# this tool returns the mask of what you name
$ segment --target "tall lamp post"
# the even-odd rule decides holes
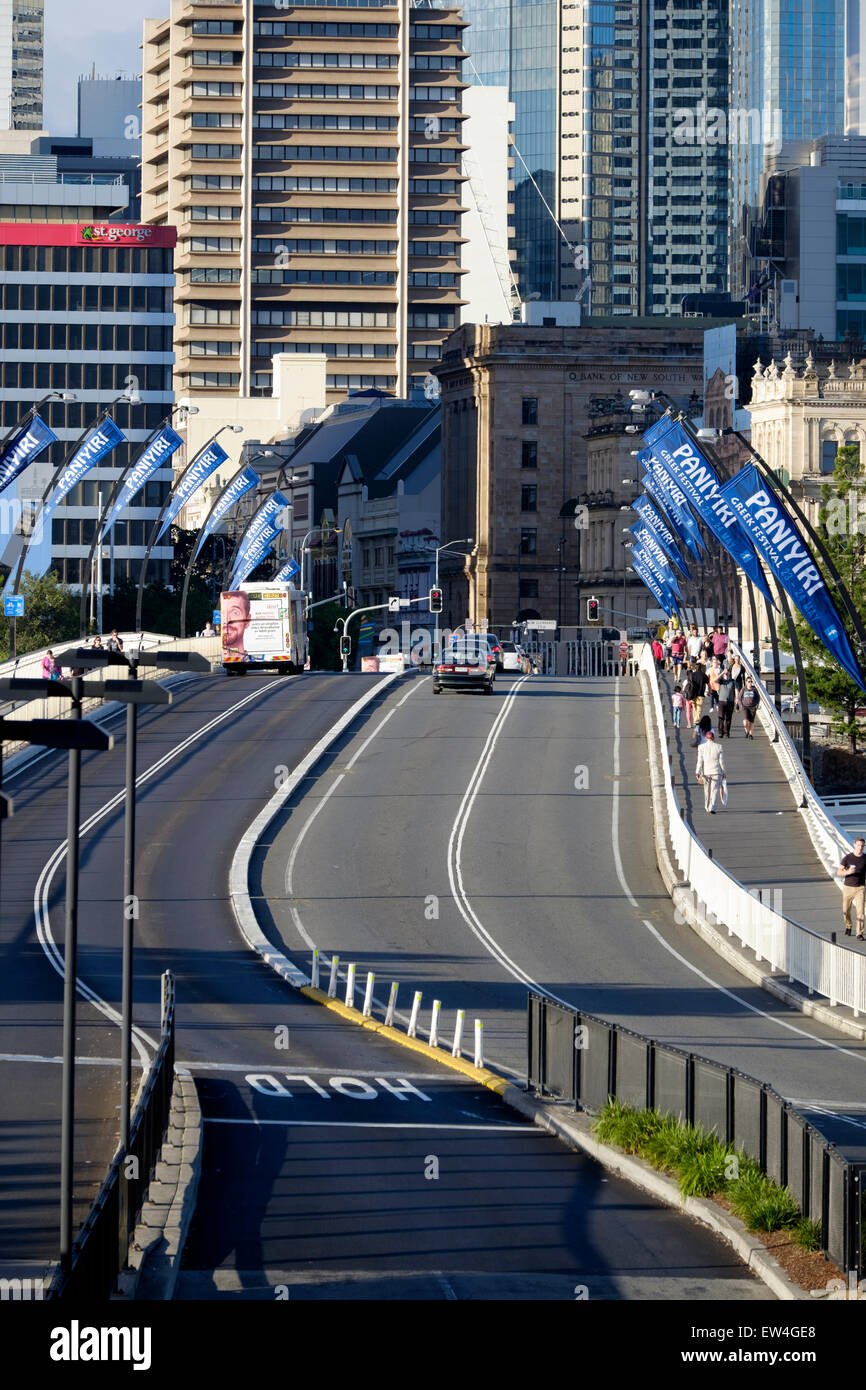
[[[267,449],[258,453],[251,458],[243,460],[226,485],[219,492],[197,532],[190,553],[190,557],[185,570],[180,617],[180,637],[185,637],[187,599],[192,571],[197,555],[199,542],[225,493],[243,472],[260,458],[272,458],[277,456],[275,451]],[[225,571],[222,580],[225,582]]]
[[[234,433],[241,433],[244,426],[228,424],[220,427],[190,461],[170,491],[151,530],[139,576],[135,626],[138,633],[142,630],[142,610],[146,573],[152,551],[155,546],[166,514],[188,475],[201,457],[219,437],[222,432],[229,430]],[[192,406],[188,408],[190,414],[197,413],[198,407]]]
[[[447,550],[455,546],[467,544],[472,545],[474,538],[470,537],[451,541],[440,546],[435,549],[435,588],[439,589],[439,556],[442,551]],[[433,655],[434,663],[441,658],[438,613],[436,617]],[[519,593],[518,595],[518,610],[519,608]]]

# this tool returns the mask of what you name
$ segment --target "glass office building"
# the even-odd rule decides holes
[[[462,6],[463,17],[471,24],[463,40],[471,58],[464,65],[464,79],[472,84],[505,86],[515,107],[514,140],[515,269],[521,297],[535,295],[544,300],[559,299],[560,238],[553,216],[559,217],[560,129],[560,21],[556,0],[465,0]]]

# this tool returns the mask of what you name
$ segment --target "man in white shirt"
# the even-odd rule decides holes
[[[698,659],[702,652],[703,643],[694,623],[690,628],[689,635],[687,639],[687,651],[690,658]]]
[[[704,742],[699,746],[696,769],[698,781],[704,783],[705,809],[708,813],[715,814],[715,806],[726,771],[723,751],[720,745],[716,743],[713,730],[708,730]]]

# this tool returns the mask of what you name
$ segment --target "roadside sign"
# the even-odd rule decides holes
[[[214,609],[212,616],[212,624],[215,626],[219,626],[221,623],[221,611],[218,609]]]
[[[25,608],[25,601],[23,595],[10,595],[4,597],[4,616],[19,618],[24,616]]]
[[[628,657],[629,647],[627,642],[623,641],[619,645],[619,655],[621,659],[625,659]]]
[[[558,627],[556,620],[547,620],[538,619],[534,620],[527,620],[524,626],[529,630],[554,630]]]

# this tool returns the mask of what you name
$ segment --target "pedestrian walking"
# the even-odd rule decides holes
[[[91,645],[91,649],[100,651],[104,650],[101,638],[99,635],[95,636]]]
[[[727,654],[729,638],[718,625],[713,629],[712,642],[714,655],[721,660],[725,658]]]
[[[672,696],[672,714],[673,724],[675,728],[680,728],[684,702],[681,685],[676,684]]]
[[[696,771],[697,781],[704,786],[705,811],[715,815],[715,805],[721,791],[726,774],[723,750],[716,742],[712,729],[708,729],[705,740],[699,748]]]
[[[713,643],[713,636],[711,630],[707,627],[702,642],[702,653],[705,663],[708,663],[714,654]]]
[[[695,624],[691,624],[690,630],[686,645],[687,653],[690,659],[697,659],[701,652],[702,648],[702,640],[699,635]]]
[[[651,647],[657,670],[661,670],[664,658],[664,649],[662,644],[657,636],[652,642]]]
[[[760,702],[760,696],[751,677],[746,674],[744,684],[739,696],[739,703],[743,714],[745,738],[754,739],[753,730],[755,718]]]
[[[707,668],[707,674],[710,708],[711,713],[716,708],[718,701],[718,688],[722,670],[721,665],[717,659],[713,657]]]
[[[684,673],[681,686],[684,702],[684,706],[686,717],[686,727],[691,729],[693,721],[693,689],[691,679],[691,665]]]
[[[706,738],[707,733],[711,730],[712,725],[710,715],[703,715],[700,720],[695,725],[693,736],[691,742],[691,746],[695,748],[699,748]]]
[[[124,648],[123,642],[118,633],[117,629],[113,629],[107,643],[107,650],[113,652],[122,652]]]
[[[731,737],[731,724],[735,708],[737,696],[737,689],[730,668],[724,668],[718,683],[718,730],[720,738]]]
[[[43,679],[52,680],[59,680],[62,674],[62,670],[60,664],[54,655],[52,650],[49,648],[42,660],[42,673]]]
[[[703,713],[703,707],[708,687],[708,679],[704,667],[696,660],[690,670],[690,682],[692,690],[692,705],[694,720],[699,721]]]
[[[864,916],[866,916],[866,851],[866,839],[859,835],[854,842],[854,852],[845,856],[836,870],[838,876],[843,876],[842,913],[846,936],[851,934],[850,910],[854,906],[857,925],[857,939],[864,939]]]
[[[686,639],[685,634],[678,630],[672,638],[671,643],[671,652],[674,676],[675,682],[681,679],[683,661],[686,651]]]

